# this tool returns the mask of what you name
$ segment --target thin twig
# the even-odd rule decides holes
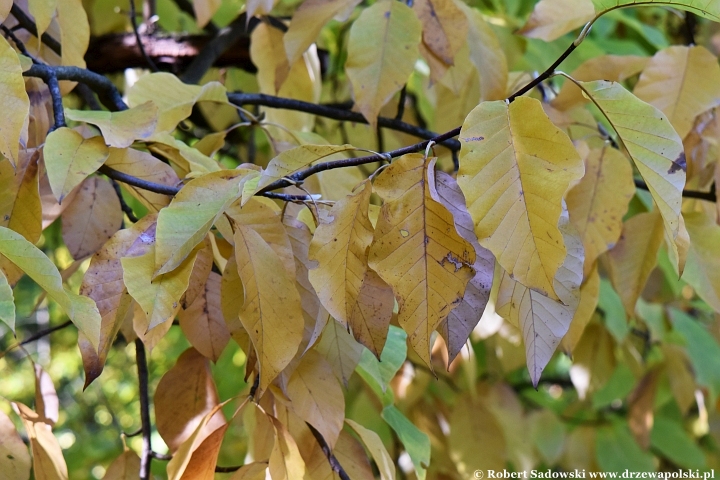
[[[715,189],[715,185],[714,183],[709,192],[704,192],[689,190],[683,190],[682,197],[702,200],[715,203],[717,200],[717,195]],[[634,181],[636,188],[649,191],[649,187],[647,185],[644,181],[639,179],[635,179]]]
[[[142,432],[142,428],[139,428],[139,429],[133,432],[128,433],[124,432],[122,433],[127,437],[133,437],[141,434]]]
[[[72,325],[72,321],[68,320],[63,323],[53,327],[43,330],[32,335],[24,339],[15,346],[23,346],[29,343],[36,341],[57,331],[65,328]]]
[[[314,428],[311,424],[306,422],[306,424],[320,446],[328,461],[333,472],[334,472],[339,476],[341,480],[350,480],[350,478],[332,452],[326,441],[320,432]]]
[[[135,37],[138,48],[142,56],[145,60],[150,68],[150,70],[154,72],[158,72],[159,70],[157,66],[153,60],[148,56],[143,44],[138,28],[136,14],[135,4],[135,0],[129,0],[130,10],[130,18],[131,24]]]
[[[27,16],[17,4],[13,3],[10,13],[14,16],[20,26],[37,37],[37,28],[35,22],[28,16]],[[61,56],[61,43],[46,33],[42,33],[41,41],[57,54]]]
[[[574,51],[578,44],[577,45],[574,41],[553,64],[541,74],[512,95],[506,100],[510,103],[518,97],[523,95],[531,90],[536,86],[551,76],[557,67]]]
[[[216,466],[215,468],[215,472],[220,473],[231,473],[236,471],[240,469],[244,465],[239,465],[235,466],[225,466],[227,467],[220,466]]]
[[[125,202],[122,193],[121,188],[117,181],[111,178],[111,183],[115,191],[120,203],[122,210],[131,222],[136,223],[140,220],[135,216],[133,209]]]
[[[38,59],[28,52],[23,42],[16,36],[12,30],[3,25],[0,25],[0,29],[2,30],[4,34],[14,42],[20,53],[28,57],[35,63],[41,63]]]
[[[143,444],[141,455],[140,480],[150,480],[151,463],[153,456],[151,441],[151,427],[149,409],[148,376],[148,368],[145,347],[139,338],[135,340],[137,371],[138,371],[140,408]]]
[[[401,121],[404,115],[406,98],[407,98],[407,84],[403,86],[400,92],[400,97],[398,102],[397,111],[395,119]]]

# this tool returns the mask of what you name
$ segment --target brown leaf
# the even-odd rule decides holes
[[[185,440],[189,438],[201,422],[204,416],[219,404],[217,391],[211,375],[208,360],[192,347],[181,354],[176,363],[162,378],[158,384],[154,399],[157,429],[169,448],[171,452],[175,452]],[[222,413],[218,413],[209,421],[209,426],[215,426],[225,424],[225,420]]]
[[[197,297],[203,294],[205,284],[212,269],[213,263],[213,255],[211,242],[208,235],[202,243],[201,247],[198,251],[197,256],[191,274],[188,287],[182,299],[182,308],[187,308],[194,303]]]
[[[68,480],[68,475],[67,466],[65,461],[59,444],[52,432],[51,427],[48,423],[45,423],[39,415],[23,404],[18,402],[13,402],[13,406],[15,410],[20,416],[23,422],[30,442],[33,460],[33,469],[35,478],[46,480]]]
[[[134,451],[130,450],[126,450],[110,464],[102,480],[135,480],[139,479],[141,463],[140,459]]]
[[[194,303],[187,308],[180,311],[178,316],[181,329],[186,337],[197,351],[214,362],[217,362],[230,338],[230,334],[225,323],[220,306],[220,294],[221,276],[212,271],[204,286],[203,292],[196,298]]]
[[[265,480],[268,466],[267,462],[253,462],[244,465],[227,480]]]
[[[654,369],[646,374],[628,398],[628,422],[630,430],[638,443],[641,447],[647,450],[650,446],[650,437],[654,420],[654,406],[658,383],[660,376],[660,370]]]
[[[379,359],[387,338],[389,326],[392,319],[395,299],[392,289],[372,268],[367,267],[349,321],[349,326],[355,339],[367,348]]]
[[[17,431],[15,426],[11,419],[2,411],[0,411],[0,471],[4,478],[16,480],[26,480],[30,478],[31,459],[27,448]]]
[[[123,217],[120,202],[111,184],[102,178],[97,176],[88,178],[83,181],[77,194],[72,202],[62,213],[62,231],[63,239],[74,259],[81,259],[93,254],[105,244],[122,225]]]

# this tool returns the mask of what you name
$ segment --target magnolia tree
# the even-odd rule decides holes
[[[543,0],[539,1],[383,0],[144,0],[1,0],[0,5],[0,320],[4,321],[0,424],[0,477],[7,478],[142,478],[314,479],[481,478],[490,470],[557,472],[702,471],[720,466],[720,230],[717,206],[720,82],[719,0]]]

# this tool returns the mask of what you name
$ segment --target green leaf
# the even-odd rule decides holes
[[[705,454],[685,430],[681,424],[664,417],[659,417],[655,416],[650,438],[651,446],[655,448],[673,463],[679,467],[690,469],[703,469],[706,465]]]
[[[429,437],[421,431],[409,420],[393,405],[388,405],[383,410],[381,416],[396,432],[406,451],[410,457],[415,468],[415,474],[419,480],[424,480],[426,476],[426,469],[430,462],[431,447]]]
[[[592,82],[576,82],[604,114],[619,136],[644,180],[663,218],[666,233],[673,243],[678,235],[680,224],[680,210],[686,177],[686,161],[682,140],[664,114],[655,107],[642,101],[616,82],[596,81]]]
[[[685,339],[687,343],[687,353],[695,370],[697,383],[709,387],[712,403],[720,393],[720,346],[710,333],[697,320],[686,313],[673,308],[669,312],[673,326]]]
[[[597,462],[601,469],[607,472],[622,472],[626,470],[633,472],[654,471],[655,469],[652,455],[642,450],[640,446],[636,443],[624,421],[616,421],[612,426],[602,427],[597,430],[596,443],[596,450]]]
[[[362,375],[370,384],[374,383],[377,391],[385,392],[389,383],[393,378],[404,362],[407,356],[407,334],[400,328],[390,325],[387,339],[379,361],[369,350],[364,349],[359,363],[357,369],[358,373]]]
[[[720,21],[720,2],[713,0],[616,0],[592,0],[595,6],[597,16],[618,8],[642,6],[667,6],[689,11],[705,18],[717,21]]]
[[[604,320],[606,327],[616,340],[621,343],[625,338],[629,331],[627,316],[622,301],[608,280],[603,278],[600,283],[600,292],[598,300],[598,306],[604,313]]]
[[[99,343],[101,318],[96,305],[92,299],[72,293],[64,287],[63,281],[57,268],[45,254],[18,233],[4,227],[0,227],[0,253],[22,270],[43,289],[47,292],[48,296],[60,305],[78,328],[87,338],[96,350]]]
[[[619,364],[606,384],[601,387],[592,397],[592,408],[598,410],[608,406],[617,400],[621,401],[627,397],[632,391],[636,381],[635,377],[629,367],[625,364]]]
[[[7,324],[11,331],[15,332],[15,308],[13,292],[4,273],[0,269],[0,320]]]

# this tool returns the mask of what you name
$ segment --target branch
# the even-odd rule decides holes
[[[14,16],[18,23],[21,27],[37,37],[37,28],[35,22],[29,17],[23,11],[17,4],[13,3],[10,13]],[[46,33],[42,34],[41,41],[57,54],[61,56],[61,46],[59,42]]]
[[[713,184],[709,192],[704,192],[689,190],[683,190],[682,197],[702,200],[715,203],[717,200],[717,196],[715,186],[715,184]],[[634,179],[635,187],[643,190],[650,191],[647,185],[644,181],[639,179]]]
[[[368,124],[367,120],[361,113],[335,107],[311,103],[298,100],[263,94],[239,93],[228,93],[228,100],[237,106],[250,105],[256,105],[304,112],[336,120]],[[395,130],[428,140],[437,138],[438,134],[429,130],[409,124],[400,120],[383,117],[378,117],[377,123],[379,127]],[[460,150],[460,143],[456,140],[451,140],[451,136],[441,142],[437,142],[452,150]]]
[[[137,369],[138,373],[140,402],[140,408],[143,444],[141,455],[140,480],[150,480],[150,475],[152,457],[151,436],[151,427],[149,409],[148,376],[148,370],[146,354],[144,345],[140,339],[135,339]]]
[[[306,422],[306,424],[312,433],[327,458],[331,468],[340,478],[342,480],[350,480],[350,478],[332,452],[326,441],[320,432],[314,428],[311,424]]]
[[[135,4],[135,0],[129,0],[130,8],[130,18],[131,24],[138,48],[141,54],[145,60],[151,71],[158,72],[159,70],[157,66],[152,59],[148,56],[146,52],[138,29],[137,22]]]
[[[111,183],[119,200],[121,206],[121,210],[125,213],[129,220],[134,223],[137,223],[139,220],[135,215],[132,209],[125,201],[122,195],[121,187],[115,179],[111,179]]]
[[[531,90],[552,75],[557,67],[575,50],[579,44],[577,41],[571,44],[556,61],[541,74],[519,90],[511,95],[507,100],[510,104],[518,97],[523,95]]]

